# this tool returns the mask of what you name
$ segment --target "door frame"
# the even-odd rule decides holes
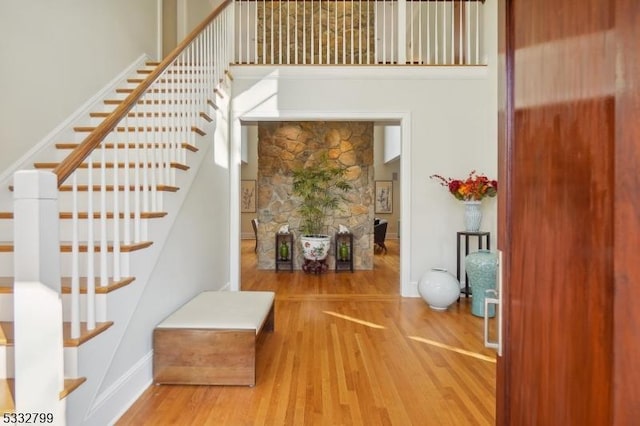
[[[400,241],[400,268],[399,291],[404,298],[414,296],[415,288],[410,281],[411,216],[410,212],[411,176],[410,148],[411,144],[411,114],[407,112],[344,112],[330,113],[326,111],[287,111],[279,110],[277,116],[253,111],[247,112],[236,117],[232,115],[230,133],[230,180],[229,185],[230,203],[230,238],[229,242],[230,274],[229,288],[234,291],[241,290],[240,279],[240,258],[241,254],[240,243],[241,232],[240,215],[241,146],[241,132],[242,122],[277,121],[349,121],[399,122],[401,129],[400,185],[400,233],[402,237]]]

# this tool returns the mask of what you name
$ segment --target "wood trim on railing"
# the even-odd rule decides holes
[[[68,155],[53,171],[57,176],[59,186],[79,167],[95,148],[97,148],[105,137],[114,129],[121,120],[133,107],[145,92],[162,73],[182,52],[228,5],[232,3],[232,0],[225,0],[201,23],[170,53],[161,62],[127,98],[86,137],[83,142]]]

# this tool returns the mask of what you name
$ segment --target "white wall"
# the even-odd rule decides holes
[[[384,163],[389,162],[396,159],[400,157],[401,153],[401,129],[399,125],[384,125],[384,134],[383,157]]]
[[[222,0],[178,0],[177,4],[178,20],[177,30],[178,34],[178,42],[182,41],[194,28],[198,25],[217,7],[224,1]]]
[[[90,1],[68,0],[31,0],[27,1],[2,1],[0,8],[0,56],[2,63],[0,67],[0,141],[2,153],[0,157],[0,172],[12,164],[143,53],[155,58],[157,45],[157,0],[94,0]]]

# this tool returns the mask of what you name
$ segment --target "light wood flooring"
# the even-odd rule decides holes
[[[375,270],[307,275],[300,271],[292,272],[257,271],[252,241],[242,242],[242,287],[246,290],[272,290],[276,292],[275,333],[266,335],[259,345],[257,356],[257,383],[256,387],[208,386],[151,386],[121,418],[117,425],[475,425],[495,425],[495,353],[482,345],[482,319],[470,315],[470,299],[463,299],[445,312],[431,311],[421,298],[399,298],[398,261],[398,242],[391,240],[387,254],[375,254]]]

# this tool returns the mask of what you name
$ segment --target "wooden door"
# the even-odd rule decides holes
[[[636,424],[640,416],[640,368],[635,365],[640,357],[640,308],[634,307],[640,296],[640,262],[636,248],[640,240],[640,99],[639,94],[640,2],[635,0],[500,0],[500,44],[506,58],[500,81],[505,93],[499,118],[501,131],[499,144],[501,193],[499,204],[499,248],[504,251],[503,332],[503,356],[498,359],[497,416],[499,425],[585,425]]]

